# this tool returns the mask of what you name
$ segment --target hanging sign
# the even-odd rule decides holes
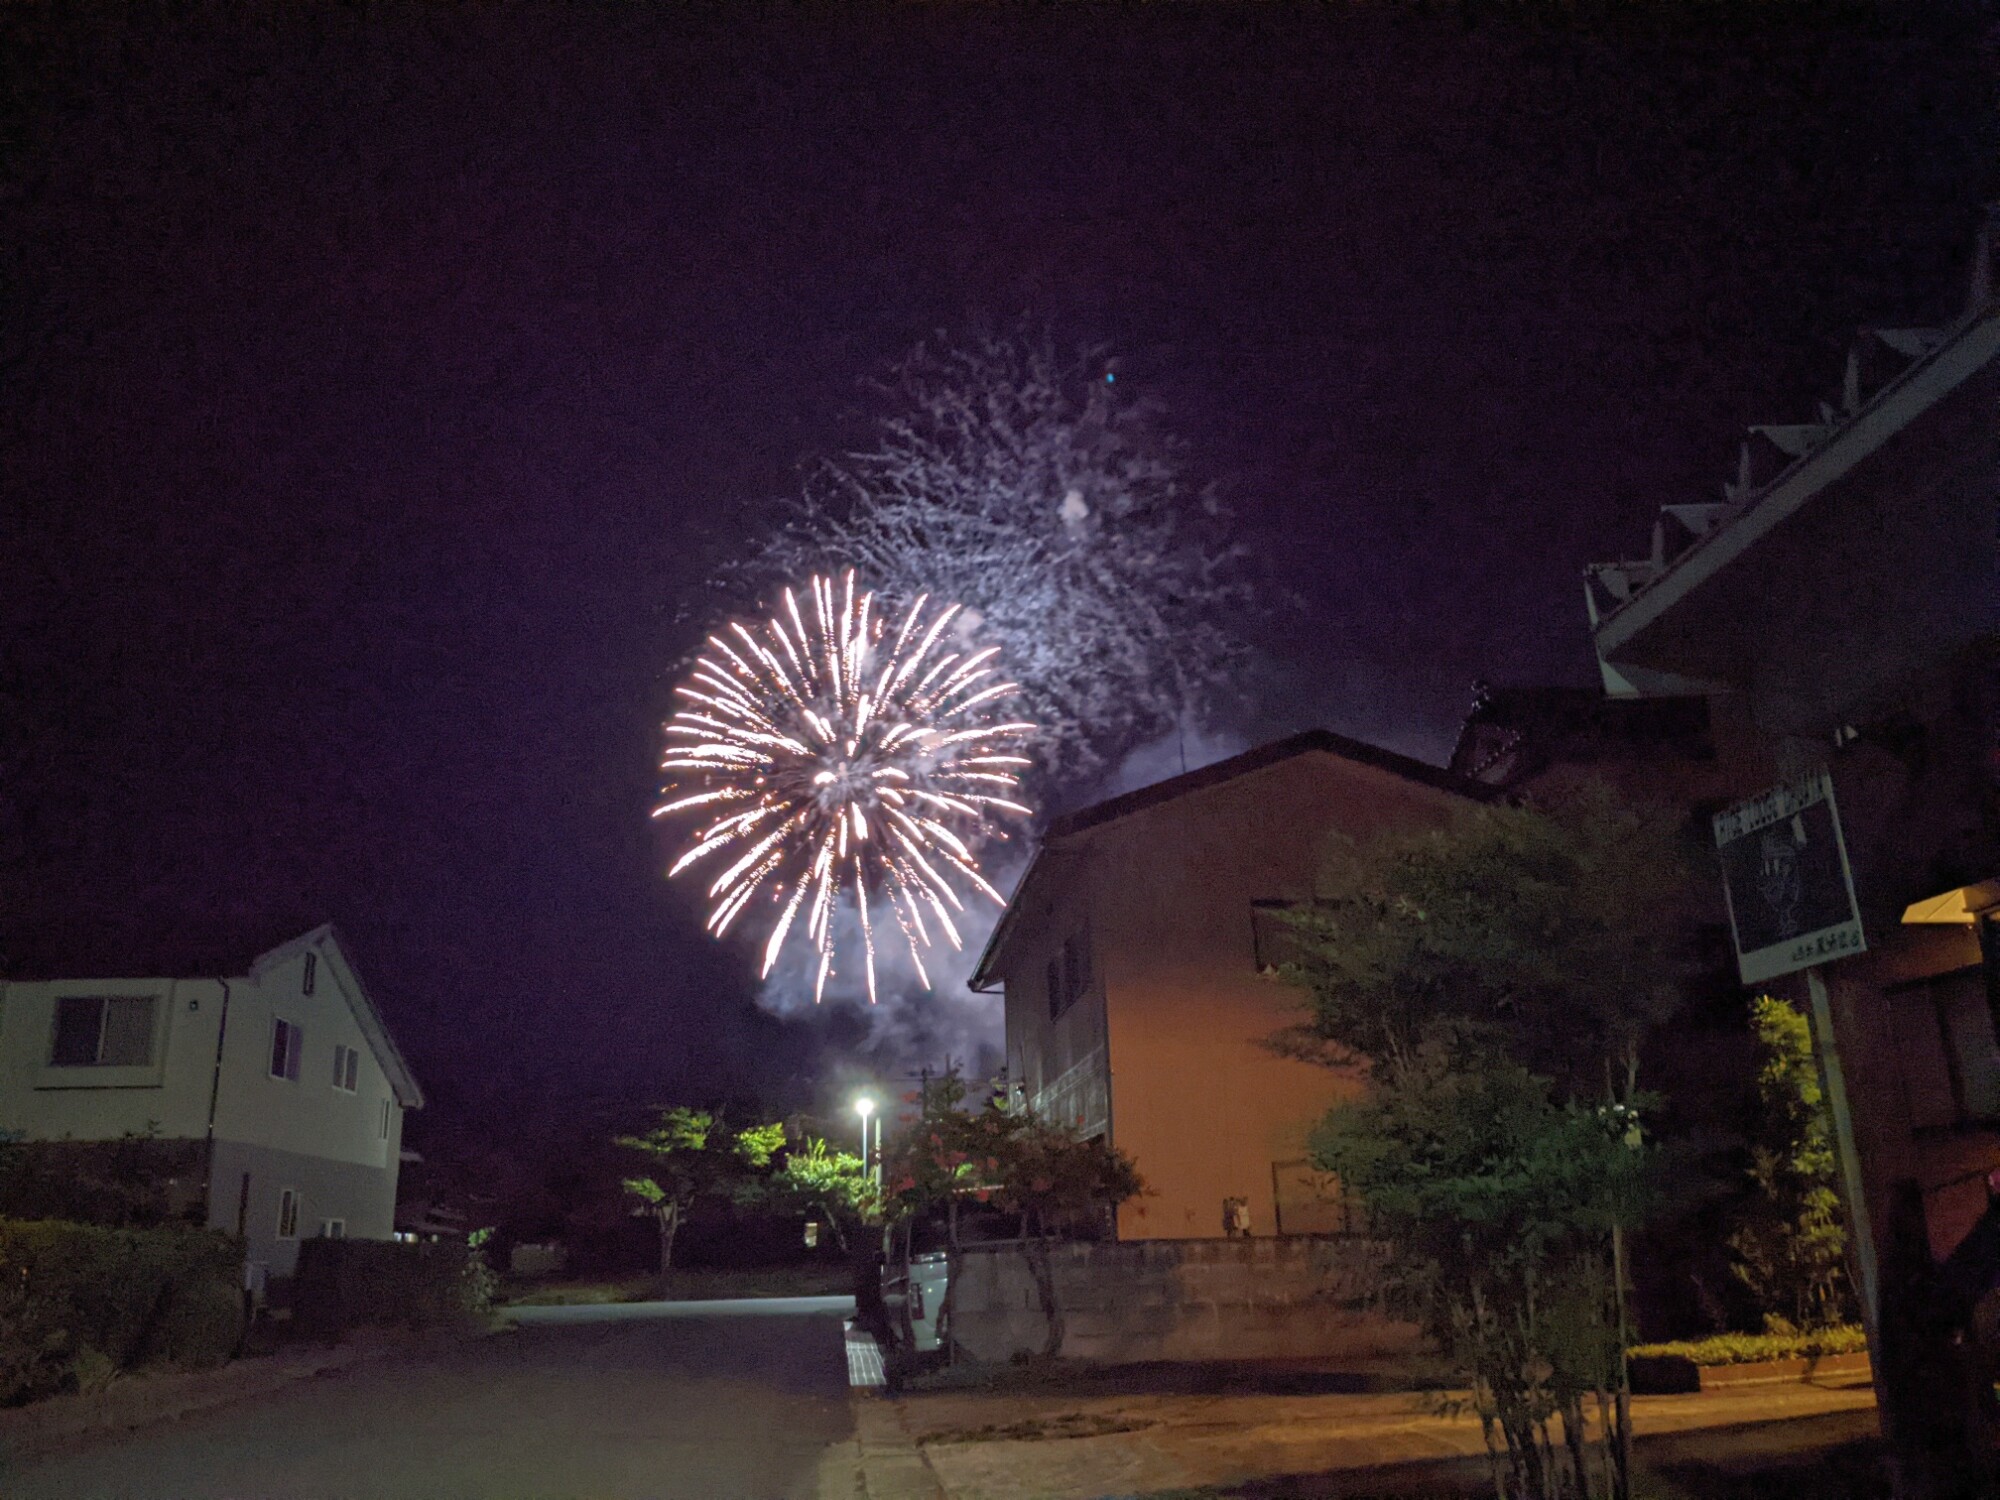
[[[1866,949],[1830,776],[1818,771],[1716,814],[1713,823],[1742,982],[1755,984],[1834,959],[1855,956]]]

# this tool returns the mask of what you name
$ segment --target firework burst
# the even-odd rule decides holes
[[[841,580],[812,577],[806,605],[787,587],[780,610],[758,626],[735,622],[715,635],[676,694],[684,704],[665,724],[665,800],[655,818],[698,810],[705,819],[668,873],[672,876],[703,862],[724,865],[708,885],[710,931],[720,937],[753,906],[775,916],[761,956],[766,977],[800,914],[818,956],[815,1001],[834,972],[834,919],[849,900],[860,918],[869,999],[876,999],[874,904],[886,900],[925,987],[930,984],[921,956],[937,932],[959,949],[960,881],[998,905],[1005,902],[977,868],[979,846],[995,833],[996,814],[1029,815],[1017,796],[1031,724],[1001,719],[999,709],[1017,687],[998,678],[997,647],[969,650],[946,633],[963,612],[955,603],[930,612],[928,596],[919,596],[894,626],[849,571]]]

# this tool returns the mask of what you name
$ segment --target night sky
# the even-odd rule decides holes
[[[419,1075],[446,1101],[795,1089],[841,1023],[789,1027],[754,1010],[745,957],[702,940],[692,902],[665,883],[650,821],[657,724],[706,606],[704,581],[763,527],[813,456],[858,440],[862,379],[931,330],[1022,319],[1117,349],[1119,380],[1165,402],[1194,468],[1235,505],[1266,595],[1259,711],[1224,730],[1245,742],[1315,724],[1441,760],[1474,681],[1592,682],[1578,569],[1643,547],[1658,504],[1717,498],[1744,423],[1802,420],[1833,391],[1853,327],[1953,312],[1995,149],[1987,24],[1973,5],[1642,5],[1595,19],[1492,6],[83,5],[11,4],[0,17],[8,106],[0,182],[0,647],[0,958],[15,972],[197,948],[213,970],[329,917],[343,928]]]

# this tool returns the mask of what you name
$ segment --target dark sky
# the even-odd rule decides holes
[[[1798,420],[1834,389],[1852,328],[1949,313],[1995,147],[1986,24],[1972,5],[1629,6],[1607,21],[1485,7],[12,4],[0,17],[10,107],[0,205],[4,853],[0,948],[14,968],[206,942],[220,967],[327,916],[345,928],[421,1077],[467,1097],[772,1086],[809,1065],[818,1035],[755,1014],[740,958],[702,941],[690,906],[662,882],[648,818],[656,726],[694,627],[684,608],[815,454],[852,436],[858,380],[932,329],[1026,317],[1121,351],[1120,378],[1167,402],[1197,472],[1233,500],[1269,585],[1271,683],[1249,738],[1317,723],[1440,759],[1472,682],[1591,681],[1578,567],[1640,548],[1659,503],[1714,498],[1745,422]]]

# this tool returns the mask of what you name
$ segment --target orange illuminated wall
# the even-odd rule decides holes
[[[1259,972],[1251,913],[1255,902],[1308,898],[1332,834],[1356,838],[1429,824],[1468,804],[1444,773],[1408,762],[1425,780],[1318,748],[1270,760],[1204,783],[1201,773],[1164,786],[1150,803],[1144,793],[1058,823],[1018,898],[996,967],[1006,983],[1010,1063],[1031,1102],[1060,1102],[1064,1116],[1087,1114],[1099,1070],[1112,1143],[1133,1156],[1153,1192],[1121,1209],[1117,1229],[1124,1240],[1220,1236],[1225,1198],[1247,1199],[1253,1235],[1270,1235],[1279,1228],[1273,1169],[1303,1162],[1309,1130],[1334,1102],[1362,1087],[1358,1075],[1284,1057],[1269,1045],[1274,1034],[1301,1020],[1297,994]],[[1048,1002],[1050,960],[1077,931],[1089,932],[1091,987],[1051,1021]],[[1330,1227],[1294,1207],[1288,1230]]]

